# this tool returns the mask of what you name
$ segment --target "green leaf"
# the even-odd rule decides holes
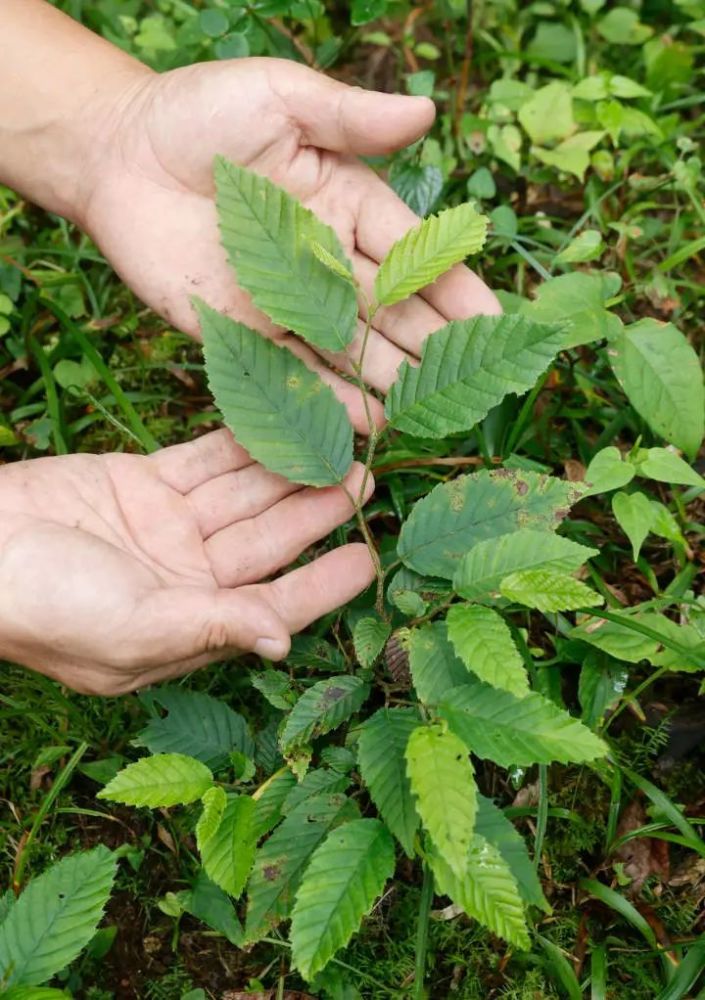
[[[238,284],[250,293],[254,302],[273,322],[293,331],[313,345],[323,349],[341,351],[351,342],[356,327],[357,303],[355,290],[348,280],[342,279],[317,258],[312,248],[314,241],[350,272],[351,268],[334,231],[296,200],[265,177],[217,157],[215,163],[216,198],[222,242],[237,273]]]
[[[643,494],[638,492],[630,494],[619,492],[612,497],[612,507],[615,518],[631,543],[634,563],[636,562],[643,543],[651,529],[655,514],[650,500]]]
[[[521,394],[530,389],[550,364],[565,338],[564,328],[559,325],[542,325],[520,315],[480,316],[452,322],[426,339],[422,349],[421,365],[415,367],[404,361],[388,396],[385,411],[392,426],[407,433],[428,438],[440,438],[452,433],[469,430],[510,392]]]
[[[553,612],[571,610],[583,607],[597,606],[603,603],[603,597],[580,581],[569,575],[554,571],[541,569],[542,570],[530,570],[514,573],[504,579],[500,585],[500,592],[507,599],[544,612]]]
[[[357,712],[368,696],[369,688],[359,677],[344,675],[317,682],[303,694],[288,716],[280,741],[282,752],[286,755],[290,754],[295,748],[334,729]]]
[[[453,582],[454,589],[462,596],[470,600],[483,601],[498,595],[499,585],[504,578],[514,572],[533,569],[548,569],[557,571],[574,572],[588,560],[598,554],[597,550],[589,548],[547,531],[523,529],[497,538],[493,538],[477,543],[460,561]]]
[[[581,132],[566,139],[553,149],[546,149],[539,147],[533,147],[532,152],[542,162],[559,170],[573,175],[582,181],[590,163],[589,153],[601,141],[605,134],[605,130]],[[591,260],[600,255],[603,246],[600,234],[596,233],[598,239],[589,238],[587,242],[583,239],[578,250],[573,251],[572,260]],[[556,260],[561,259],[560,254]]]
[[[628,669],[621,663],[598,649],[591,649],[582,662],[579,681],[578,696],[582,711],[581,719],[590,728],[596,727],[602,720],[606,711],[616,703],[624,693],[629,677]]]
[[[308,799],[345,792],[351,783],[350,777],[327,767],[323,767],[308,771],[302,780],[296,783],[287,796],[283,805],[282,812],[286,815],[290,814]]]
[[[550,279],[539,286],[535,300],[526,302],[521,310],[522,314],[541,322],[570,322],[570,326],[567,330],[561,346],[566,349],[617,335],[622,327],[621,320],[605,308],[604,302],[615,294],[606,275],[598,275],[581,272],[575,272]]]
[[[654,431],[692,457],[696,454],[705,433],[705,392],[701,367],[696,353],[681,332],[674,325],[661,323],[653,319],[644,319],[625,328],[613,339],[608,352],[613,371],[633,407]]]
[[[585,496],[589,496],[603,493],[626,486],[632,480],[636,473],[634,466],[629,462],[624,460],[622,455],[617,447],[609,446],[597,452],[588,465],[585,476],[585,480],[589,487]]]
[[[283,767],[272,775],[254,792],[252,796],[256,803],[255,820],[257,839],[271,831],[277,824],[282,817],[284,803],[288,795],[297,784],[295,777],[287,767]]]
[[[115,878],[117,864],[114,854],[102,845],[93,850],[68,856],[31,881],[17,901],[0,927],[0,981],[5,987],[40,985],[51,978],[75,959],[92,938],[101,919]]]
[[[416,693],[421,702],[428,705],[436,705],[448,691],[465,682],[469,676],[462,662],[456,655],[447,635],[446,623],[437,621],[414,630],[409,639],[409,663]]]
[[[200,871],[191,890],[180,894],[180,900],[185,911],[225,937],[229,942],[239,948],[243,942],[243,929],[238,919],[233,905],[227,894],[210,880],[203,871]]]
[[[653,34],[653,28],[641,23],[637,12],[626,7],[617,6],[611,10],[597,22],[598,32],[609,42],[616,45],[640,45]]]
[[[201,328],[209,385],[226,423],[249,453],[269,469],[293,481],[315,486],[331,485],[342,481],[352,462],[352,428],[345,409],[322,380],[288,350],[210,308],[201,302],[196,302]]]
[[[681,458],[673,452],[664,448],[650,448],[640,452],[635,463],[637,475],[649,478],[653,480],[672,484],[689,485],[705,489],[705,480]],[[640,458],[642,454],[646,454],[644,458]]]
[[[249,757],[254,756],[254,745],[245,719],[222,701],[203,693],[165,685],[140,693],[140,700],[153,717],[133,741],[133,745],[146,748],[152,753],[183,753],[215,769],[226,763],[231,752],[236,749]],[[165,716],[159,716],[158,708],[167,711]]]
[[[482,836],[500,853],[516,880],[520,894],[524,901],[530,905],[536,906],[548,913],[552,911],[543,893],[536,869],[529,855],[524,839],[500,808],[495,805],[490,799],[478,794],[478,807],[475,828],[476,833]]]
[[[70,995],[61,990],[47,987],[27,986],[18,986],[0,994],[3,1000],[71,1000]]]
[[[563,264],[578,263],[583,263],[599,259],[605,248],[600,230],[589,229],[583,231],[570,242],[556,257],[556,262]]]
[[[97,794],[97,798],[106,799],[124,804],[157,808],[191,803],[202,797],[213,784],[213,776],[209,768],[194,758],[182,754],[170,753],[143,758],[121,770],[112,781]]]
[[[414,856],[414,838],[419,825],[419,819],[411,792],[411,786],[406,771],[405,751],[410,735],[420,722],[418,712],[412,708],[381,708],[361,726],[358,747],[358,764],[362,778],[380,815],[399,842],[409,858]]]
[[[573,115],[571,90],[570,85],[555,81],[535,91],[531,99],[522,105],[517,113],[519,121],[534,143],[538,145],[564,139],[573,133],[576,127]]]
[[[355,284],[355,279],[351,271],[348,269],[347,262],[344,263],[339,260],[317,241],[313,240],[311,243],[311,249],[315,257],[326,267],[336,275],[344,280]]]
[[[203,808],[197,823],[195,832],[198,849],[202,854],[206,842],[210,840],[217,831],[221,823],[227,804],[227,799],[224,789],[218,785],[208,789],[203,796],[202,800]]]
[[[446,693],[439,707],[439,713],[473,753],[484,759],[491,759],[504,768],[515,765],[526,766],[534,763],[577,762],[596,759],[608,752],[605,744],[580,722],[539,694],[532,691],[521,699],[470,677],[465,684]]]
[[[569,507],[581,497],[583,490],[579,484],[569,483],[541,474],[504,469],[495,471],[484,470],[438,485],[425,497],[417,502],[401,531],[398,544],[398,555],[407,566],[419,573],[452,579],[461,558],[478,542],[510,533],[520,528],[554,529],[566,514]]]
[[[598,617],[591,619],[586,623],[572,629],[569,633],[570,639],[579,639],[602,650],[619,660],[635,663],[651,658],[658,649],[658,641],[648,637],[624,624],[608,621]],[[626,621],[632,620],[657,629],[660,617],[656,614],[643,614],[636,616],[621,615],[619,611],[613,613]]]
[[[469,203],[465,203],[428,218],[409,231],[394,244],[378,269],[374,288],[376,300],[380,305],[388,306],[407,298],[433,282],[457,263],[482,249],[486,238],[488,220]]]
[[[253,864],[256,844],[258,836],[258,826],[256,818],[256,803],[249,795],[230,796],[216,831],[200,846],[202,864],[207,875],[213,883],[232,896],[237,897],[241,894]]]
[[[431,854],[430,859],[438,891],[447,896],[469,916],[479,921],[493,932],[523,950],[531,948],[519,889],[509,866],[495,847],[478,832],[473,837],[466,859],[466,873],[460,878],[454,874],[449,865],[438,854]]]
[[[304,870],[312,853],[334,827],[358,816],[359,812],[355,802],[339,794],[308,799],[286,818],[257,852],[253,869],[248,885],[248,905],[245,937],[248,944],[254,943],[289,916],[294,902],[294,896]]]
[[[437,165],[429,163],[425,164],[409,163],[394,159],[388,175],[389,184],[396,193],[415,214],[422,217],[427,215],[435,205],[442,190],[444,181],[442,172]]]
[[[323,968],[334,954],[349,941],[383,889],[385,883],[394,871],[394,848],[392,838],[385,826],[376,819],[358,819],[345,824],[332,832],[315,852],[297,891],[290,932],[293,964],[307,981]]]
[[[358,663],[364,668],[371,667],[383,649],[391,631],[389,623],[379,618],[371,616],[367,616],[358,620],[353,629],[353,642]]]
[[[529,690],[529,682],[522,658],[517,649],[508,626],[500,615],[490,608],[470,604],[466,605],[454,605],[449,611],[446,619],[449,638],[457,654],[469,670],[482,680],[496,687],[510,692],[520,698]]]
[[[454,733],[437,725],[419,725],[411,734],[406,750],[407,772],[422,823],[438,852],[456,876],[463,877],[477,810],[477,789],[467,747]]]

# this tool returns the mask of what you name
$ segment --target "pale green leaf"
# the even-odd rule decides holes
[[[643,543],[651,529],[655,514],[650,500],[643,494],[638,492],[630,494],[619,492],[613,496],[612,501],[613,512],[618,523],[627,536],[632,547],[633,561],[637,560]]]
[[[519,891],[524,901],[530,905],[536,906],[548,913],[551,909],[543,893],[536,869],[531,859],[524,839],[504,813],[491,799],[478,794],[478,808],[475,827],[475,832],[483,837],[497,849],[510,869],[517,883]]]
[[[218,157],[215,163],[216,198],[222,242],[236,271],[238,284],[250,293],[255,304],[275,322],[320,348],[339,351],[349,344],[355,332],[357,313],[356,293],[350,282],[333,273],[313,252],[312,243],[316,243],[350,272],[351,268],[334,231],[291,196],[262,175],[245,169]]]
[[[535,569],[548,569],[558,571],[573,572],[597,554],[597,550],[583,546],[559,535],[546,531],[523,529],[503,536],[482,541],[472,547],[459,563],[453,582],[454,589],[463,597],[476,601],[485,601],[498,595],[498,589],[502,579],[514,572]]]
[[[649,318],[626,327],[611,343],[608,353],[614,373],[633,407],[654,431],[692,457],[696,454],[705,433],[705,393],[702,370],[696,353],[681,332],[674,326]]]
[[[272,775],[254,792],[252,796],[256,803],[255,820],[257,839],[271,831],[277,824],[282,817],[284,803],[288,795],[297,784],[295,777],[287,767],[282,767]]]
[[[17,901],[0,927],[0,982],[6,987],[39,985],[50,979],[75,959],[92,938],[101,919],[112,888],[117,866],[115,855],[102,845],[93,850],[70,855],[30,882]]]
[[[290,754],[296,747],[309,742],[313,739],[334,729],[357,712],[367,697],[370,688],[359,677],[345,675],[318,681],[304,693],[289,714],[279,742],[285,755]]]
[[[600,34],[609,42],[616,45],[640,45],[652,35],[654,29],[640,22],[638,13],[630,8],[622,6],[616,6],[597,22],[597,28]]]
[[[334,954],[350,940],[382,891],[387,880],[394,872],[394,847],[390,833],[380,821],[373,819],[358,819],[342,825],[332,832],[315,852],[297,891],[290,932],[293,964],[307,981],[323,968]]]
[[[375,281],[375,295],[377,303],[388,306],[407,298],[417,291],[433,282],[457,263],[482,249],[486,238],[488,220],[469,203],[465,203],[423,220],[395,243],[379,267]]]
[[[183,754],[169,753],[143,758],[129,765],[118,773],[96,796],[100,799],[106,799],[129,805],[155,807],[166,807],[193,802],[202,797],[213,784],[213,776],[209,768],[199,761]]]
[[[398,555],[405,564],[419,573],[452,579],[462,557],[478,542],[507,534],[521,528],[554,529],[570,508],[581,497],[584,489],[580,484],[569,483],[541,474],[505,469],[494,471],[484,470],[438,485],[425,497],[417,502],[401,531],[398,543]]]
[[[517,172],[521,169],[521,150],[523,139],[520,129],[513,124],[508,124],[501,126],[497,124],[491,124],[487,131],[487,140],[494,155],[499,159],[506,163]],[[496,210],[491,213],[494,234],[504,235],[496,223]],[[509,206],[499,206],[504,207],[509,208]]]
[[[353,630],[353,643],[358,663],[364,668],[371,667],[383,649],[391,631],[389,623],[379,618],[371,616],[366,616],[357,621]]]
[[[585,173],[590,163],[590,151],[601,141],[605,134],[605,130],[581,132],[566,139],[553,149],[547,149],[536,146],[532,148],[533,154],[542,162],[574,176],[583,182]],[[572,260],[593,260],[601,251],[602,243],[601,238],[596,241],[592,241],[591,246],[592,256],[584,254],[584,248],[581,243],[582,255],[573,256]]]
[[[651,448],[640,451],[636,467],[637,475],[670,484],[695,486],[705,490],[705,479],[701,476],[679,456],[672,451],[664,448]],[[646,455],[642,459],[641,455]]]
[[[468,851],[474,828],[477,808],[477,792],[473,770],[466,745],[452,732],[437,725],[420,725],[412,732],[406,749],[407,773],[422,823],[438,852],[457,877],[464,874]]]
[[[436,705],[448,691],[463,683],[468,677],[467,670],[462,662],[456,655],[447,635],[447,628],[445,622],[436,621],[414,630],[411,634],[408,645],[410,668],[415,689],[420,701],[428,705]]]
[[[535,91],[531,99],[522,105],[518,112],[518,120],[535,144],[542,144],[565,139],[575,131],[576,125],[573,117],[571,89],[567,83],[555,81]]]
[[[583,231],[570,242],[556,257],[556,262],[564,264],[589,262],[598,259],[602,254],[605,248],[600,230],[589,229]]]
[[[29,986],[17,986],[0,993],[1,1000],[71,1000],[71,995],[61,990],[47,987]]]
[[[400,367],[398,376],[388,395],[385,412],[393,427],[416,436],[435,438],[470,429],[510,392],[521,394],[529,390],[550,364],[565,339],[564,328],[560,325],[544,325],[518,315],[480,316],[452,322],[428,338],[423,345],[421,364],[415,367],[404,361]]]
[[[551,570],[540,569],[522,571],[511,574],[500,583],[500,593],[507,599],[544,612],[552,612],[572,610],[603,604],[602,596],[582,582],[569,575]]]
[[[521,697],[529,690],[528,676],[521,656],[512,638],[510,630],[501,616],[492,608],[469,604],[452,606],[446,617],[448,636],[457,654],[470,671],[486,682]]]
[[[252,943],[260,939],[290,915],[294,900],[294,896],[304,870],[313,852],[335,826],[360,816],[355,802],[340,795],[314,797],[304,802],[286,818],[257,852],[253,869],[248,885],[248,902],[245,941]]]
[[[569,634],[570,639],[579,639],[590,644],[620,660],[636,663],[654,656],[659,646],[659,642],[629,627],[627,623],[632,620],[658,631],[660,616],[655,613],[640,614],[636,616],[613,612],[618,617],[624,619],[624,624],[605,620],[598,617],[592,618],[584,624],[572,629]]]
[[[206,873],[213,883],[232,896],[237,897],[241,894],[253,864],[258,832],[255,800],[249,796],[240,795],[229,798],[220,822],[214,833],[200,847],[202,864]]]
[[[202,799],[203,808],[197,823],[195,833],[199,852],[203,853],[206,842],[210,840],[219,828],[227,803],[227,796],[222,786],[213,786],[206,791]]]
[[[519,888],[510,868],[498,850],[478,832],[473,837],[467,854],[465,875],[459,878],[439,854],[432,853],[430,859],[438,891],[447,896],[469,916],[477,920],[499,936],[525,951],[531,947]]]
[[[617,447],[609,446],[598,451],[588,465],[585,475],[585,480],[589,487],[585,496],[589,496],[603,493],[626,486],[632,480],[636,473],[634,466],[629,462],[624,460],[622,455]]]
[[[414,838],[419,825],[419,818],[415,808],[409,780],[406,771],[405,753],[410,735],[420,722],[418,712],[412,708],[381,708],[361,726],[358,744],[358,763],[361,776],[380,815],[403,848],[408,857],[414,857]]]
[[[536,692],[532,692],[519,699],[469,676],[466,683],[446,693],[439,707],[439,713],[473,753],[484,759],[489,759],[504,767],[556,761],[564,763],[592,760],[607,753],[607,746],[579,721]]]
[[[616,293],[607,275],[598,275],[577,271],[548,280],[539,286],[535,300],[526,302],[521,309],[522,314],[541,322],[566,322],[570,323],[561,346],[566,349],[617,335],[623,326],[619,318],[605,308],[604,302]]]
[[[287,349],[197,301],[209,385],[226,423],[251,456],[269,469],[293,481],[315,486],[330,485],[341,482],[352,462],[352,428],[345,409],[322,380]]]
[[[339,277],[355,285],[355,278],[347,266],[347,262],[344,263],[339,260],[317,241],[313,240],[311,243],[311,248],[315,256],[322,264]]]

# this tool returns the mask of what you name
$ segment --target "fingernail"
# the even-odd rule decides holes
[[[265,659],[276,660],[281,659],[286,653],[285,647],[281,640],[265,637],[258,639],[254,646],[254,652],[259,656]]]

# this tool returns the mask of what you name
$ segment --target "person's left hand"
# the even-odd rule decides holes
[[[431,100],[362,91],[289,61],[254,58],[196,65],[159,75],[142,75],[126,93],[112,117],[102,114],[103,150],[96,160],[97,176],[84,179],[85,202],[77,210],[77,219],[92,235],[116,270],[141,299],[185,332],[198,333],[189,297],[195,293],[211,305],[285,343],[325,377],[348,407],[356,428],[367,430],[359,392],[336,374],[299,340],[273,327],[238,287],[220,243],[213,197],[212,161],[217,153],[268,177],[301,200],[335,229],[363,288],[370,294],[378,264],[395,242],[419,219],[358,156],[385,154],[411,143],[429,129],[435,113]],[[377,313],[365,355],[364,374],[369,385],[387,391],[403,358],[419,358],[423,339],[452,319],[501,311],[495,295],[467,268],[460,264],[421,294]],[[348,357],[325,354],[325,360],[342,371],[351,371]],[[354,357],[360,349],[362,315],[357,338],[348,350]],[[371,399],[376,418],[381,419],[380,403]]]

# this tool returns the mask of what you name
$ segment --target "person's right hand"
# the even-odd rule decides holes
[[[178,676],[213,661],[248,650],[275,661],[287,655],[291,634],[353,598],[371,582],[374,572],[366,546],[352,543],[327,553],[271,581],[261,583],[352,516],[351,502],[340,487],[317,489],[299,487],[257,465],[225,429],[147,457],[123,454],[99,456],[82,454],[20,462],[0,468],[0,656],[38,670],[82,693],[114,695]],[[356,497],[361,485],[362,467],[355,465],[346,479],[347,492]]]

